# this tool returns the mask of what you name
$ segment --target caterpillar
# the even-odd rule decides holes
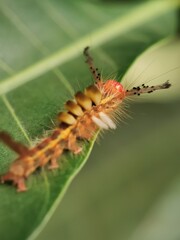
[[[13,140],[9,134],[4,131],[0,132],[0,140],[19,155],[9,167],[9,171],[0,177],[1,183],[11,182],[16,186],[17,192],[22,192],[27,190],[25,180],[38,168],[48,165],[49,170],[59,168],[58,161],[64,150],[68,150],[76,154],[82,153],[82,147],[77,143],[77,139],[90,140],[98,130],[105,129],[116,129],[116,124],[114,118],[116,113],[117,115],[122,106],[122,102],[128,97],[147,93],[151,93],[157,90],[168,89],[171,85],[168,80],[160,85],[150,86],[143,84],[140,86],[134,87],[131,89],[125,89],[123,85],[114,79],[103,80],[98,70],[94,65],[93,59],[89,53],[89,47],[86,47],[83,52],[87,63],[94,80],[94,84],[86,87],[84,91],[76,93],[73,100],[68,100],[65,104],[65,111],[59,113],[57,117],[58,121],[57,127],[53,130],[51,135],[42,140],[32,148],[30,148],[20,143]]]

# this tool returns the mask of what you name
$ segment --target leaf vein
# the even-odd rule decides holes
[[[20,32],[25,36],[30,43],[38,50],[45,55],[48,53],[47,49],[36,36],[32,31],[27,28],[27,27],[20,19],[15,13],[14,11],[10,9],[7,5],[3,4],[1,5],[1,9],[2,9],[4,14],[9,20],[19,31]]]
[[[53,4],[48,1],[44,0],[43,3],[39,1],[37,3],[50,19],[63,31],[72,39],[76,39],[78,37],[78,33],[77,32],[72,26],[61,13],[60,15],[58,11]]]
[[[30,145],[31,145],[31,141],[28,135],[26,130],[25,129],[23,125],[16,114],[14,109],[5,95],[2,95],[2,99],[5,105],[9,111],[13,118],[16,123],[20,129],[22,133]]]
[[[12,67],[9,66],[4,60],[0,59],[0,68],[10,75],[14,74],[14,69],[13,71]]]
[[[37,50],[42,53],[43,56],[46,56],[48,53],[49,55],[49,50],[47,48],[39,39],[24,23],[10,8],[4,5],[3,5],[2,9],[5,14],[9,19],[15,26]],[[60,80],[65,86],[72,95],[73,90],[67,79],[66,79],[60,71],[59,69],[53,69],[52,71]]]

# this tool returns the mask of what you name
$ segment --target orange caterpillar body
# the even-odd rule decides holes
[[[75,94],[75,98],[66,102],[65,107],[66,111],[58,114],[59,126],[53,131],[52,135],[46,138],[32,148],[29,148],[15,141],[5,132],[0,132],[0,140],[2,141],[18,154],[19,156],[11,165],[8,172],[1,176],[1,182],[12,181],[16,186],[18,192],[26,191],[25,179],[38,168],[48,164],[49,169],[54,169],[59,167],[57,161],[65,149],[77,154],[80,153],[82,149],[77,143],[77,139],[83,139],[90,140],[98,129],[115,129],[116,125],[113,119],[114,114],[117,113],[122,102],[127,96],[139,95],[143,93],[150,93],[156,90],[169,88],[172,85],[167,81],[161,85],[153,86],[148,86],[142,85],[126,91],[121,84],[115,80],[111,79],[104,82],[101,78],[97,68],[94,67],[93,61],[88,52],[88,47],[85,47],[84,54],[86,58],[86,62],[89,66],[95,81],[94,85],[87,87],[84,92],[79,92]]]

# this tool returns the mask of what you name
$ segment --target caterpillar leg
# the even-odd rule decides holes
[[[4,183],[9,181],[14,182],[12,183],[16,186],[17,192],[22,192],[27,191],[27,188],[25,184],[25,180],[24,177],[21,177],[15,176],[11,173],[8,173],[2,176],[1,177],[1,183]]]
[[[68,140],[67,145],[67,149],[71,151],[75,154],[79,154],[82,150],[82,146],[81,148],[77,143],[76,135],[72,134],[71,134]]]
[[[22,192],[27,191],[27,187],[26,187],[24,178],[20,178],[15,182],[17,183],[15,183],[17,188],[17,192]]]
[[[82,139],[91,140],[94,135],[95,131],[96,133],[97,128],[95,124],[91,121],[91,123],[89,120],[88,128],[87,130],[84,126],[80,126],[79,129],[78,134],[78,138]]]
[[[50,162],[50,166],[49,164],[48,169],[52,170],[55,169],[59,168],[59,165],[57,161],[57,158],[52,158]]]
[[[51,170],[59,168],[59,165],[57,161],[58,159],[61,155],[63,151],[63,148],[58,147],[55,152],[51,159],[50,160],[50,166],[49,164],[48,169],[52,169]]]

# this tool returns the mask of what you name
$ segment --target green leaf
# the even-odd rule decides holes
[[[133,60],[149,46],[165,38],[175,35],[177,26],[176,9],[179,1],[149,2],[136,5],[103,3],[99,2],[95,5],[87,1],[68,1],[63,3],[56,0],[51,1],[19,0],[21,1],[3,0],[0,5],[0,30],[1,34],[0,43],[0,111],[1,115],[0,122],[0,129],[9,132],[16,140],[28,145],[32,145],[35,138],[42,138],[45,131],[53,127],[52,120],[63,107],[64,101],[72,97],[75,91],[81,90],[92,82],[90,74],[82,56],[82,51],[85,46],[90,45],[94,48],[92,52],[97,65],[102,69],[104,77],[116,74],[119,80],[129,67]],[[60,161],[61,166],[59,170],[51,172],[44,169],[28,178],[27,184],[29,189],[26,193],[18,194],[11,185],[0,185],[0,239],[24,239],[31,235],[33,239],[41,230],[52,214],[70,183],[85,163],[92,148],[94,140],[90,143],[84,143],[84,153],[76,157],[70,153],[65,153]],[[0,174],[6,172],[10,164],[16,156],[6,147],[0,144]]]

